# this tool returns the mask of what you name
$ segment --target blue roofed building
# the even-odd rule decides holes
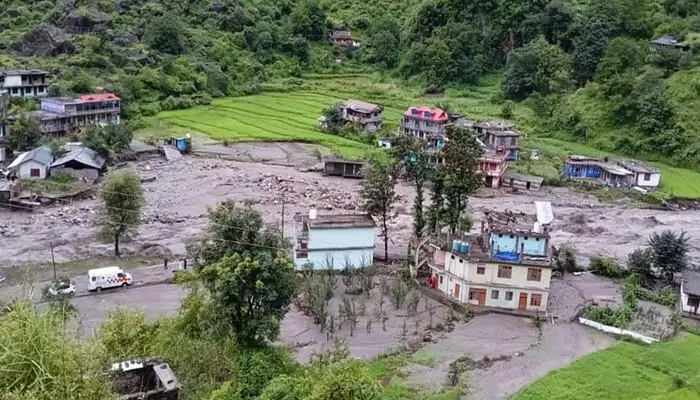
[[[310,210],[309,215],[296,214],[294,218],[294,262],[297,269],[301,269],[308,264],[312,264],[314,269],[344,269],[348,264],[356,268],[372,265],[374,257],[375,237],[376,224],[369,214],[351,214],[317,215],[316,210]]]

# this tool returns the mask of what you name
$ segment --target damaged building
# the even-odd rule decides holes
[[[117,394],[119,400],[177,400],[179,395],[180,385],[172,370],[169,365],[157,360],[130,360],[113,364],[110,369],[110,373],[113,379],[112,387],[112,391]]]
[[[504,212],[487,211],[478,234],[430,241],[423,246],[428,246],[424,262],[419,262],[419,266],[427,265],[429,274],[428,281],[429,286],[457,302],[478,306],[499,308],[524,312],[537,312],[546,310],[552,273],[549,225],[553,220],[551,205],[546,202],[536,202],[537,217],[508,211]]]

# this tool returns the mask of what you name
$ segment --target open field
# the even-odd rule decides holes
[[[589,399],[696,399],[700,397],[700,336],[688,335],[675,341],[647,346],[629,343],[622,343],[611,348],[585,357],[568,367],[554,371],[517,394],[514,400],[549,399],[584,400]]]
[[[419,88],[405,85],[377,75],[356,74],[348,76],[321,75],[290,79],[265,85],[263,94],[214,100],[211,105],[184,110],[168,111],[146,119],[144,128],[137,133],[141,137],[160,137],[187,133],[203,135],[215,140],[233,142],[300,142],[318,144],[347,158],[366,158],[374,146],[338,136],[319,132],[316,121],[324,108],[349,98],[357,98],[382,104],[385,108],[386,133],[395,132],[402,110],[411,105],[448,105],[451,110],[475,119],[491,119],[500,117],[501,106],[494,101],[500,87],[500,75],[485,77],[479,85],[449,89],[444,95],[426,96]],[[557,177],[567,155],[576,154],[604,157],[616,157],[615,155],[586,145],[542,137],[532,130],[532,111],[523,104],[515,104],[515,119],[524,135],[523,143],[524,149],[538,148],[541,152],[542,159],[529,165],[529,172],[552,179]],[[660,191],[663,197],[700,198],[700,174],[694,171],[654,163],[662,172]],[[516,169],[527,174],[528,168],[521,161],[512,166]]]

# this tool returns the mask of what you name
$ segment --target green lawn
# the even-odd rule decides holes
[[[700,337],[693,335],[687,335],[682,338],[674,341],[647,346],[629,343],[621,343],[611,348],[587,356],[562,369],[553,371],[512,397],[513,400],[557,399],[578,400],[602,400],[606,399],[623,400],[643,400],[700,399]]]

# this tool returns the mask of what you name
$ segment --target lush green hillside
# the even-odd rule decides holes
[[[548,399],[586,400],[601,399],[632,400],[643,399],[656,400],[695,399],[700,398],[700,338],[692,335],[675,341],[647,346],[628,343],[620,344],[610,349],[589,355],[565,368],[551,372],[541,379],[514,396],[513,400]]]

